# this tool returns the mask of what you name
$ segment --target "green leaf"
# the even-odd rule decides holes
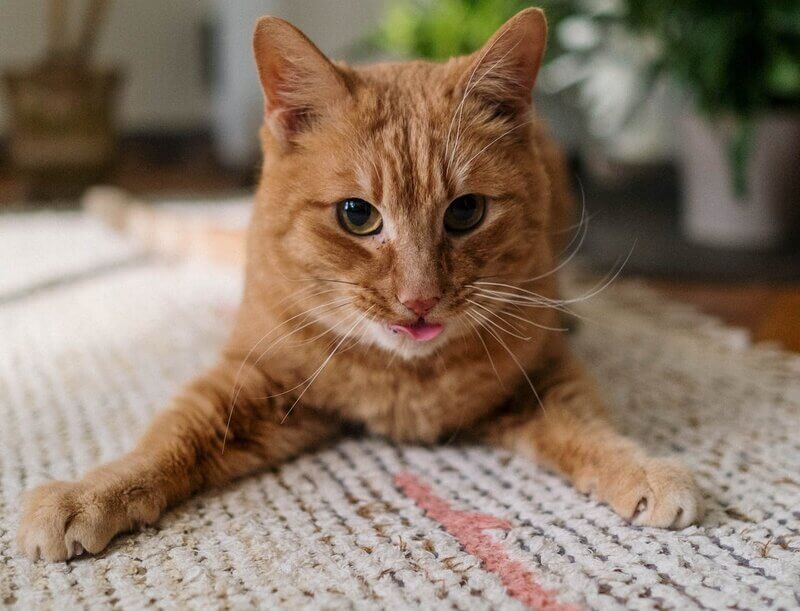
[[[796,98],[800,99],[800,63],[788,53],[783,52],[773,58],[768,67],[766,79],[770,91],[774,96],[782,98]]]

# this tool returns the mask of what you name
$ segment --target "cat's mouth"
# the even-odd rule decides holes
[[[389,329],[395,334],[399,333],[404,334],[416,341],[423,342],[432,340],[441,334],[444,328],[444,325],[427,321],[422,317],[411,323],[406,322],[389,325]]]

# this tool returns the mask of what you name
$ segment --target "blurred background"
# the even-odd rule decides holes
[[[441,59],[475,50],[507,19],[526,6],[543,6],[549,18],[551,43],[534,94],[535,104],[569,154],[576,194],[589,220],[580,255],[593,268],[606,272],[625,259],[624,274],[640,278],[674,298],[683,299],[746,329],[757,339],[775,340],[800,351],[800,0],[396,0],[2,0],[0,14],[0,213],[79,206],[87,186],[111,184],[143,201],[224,201],[253,189],[258,165],[257,130],[261,120],[262,98],[251,54],[251,36],[255,18],[268,13],[286,18],[306,32],[328,55],[354,63],[414,57]]]

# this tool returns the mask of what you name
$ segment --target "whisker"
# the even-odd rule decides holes
[[[290,318],[273,328],[258,341],[248,353],[242,363],[241,368],[248,360],[260,343],[276,331],[287,324],[298,318],[303,317],[307,318],[313,312],[325,308],[335,309],[350,302],[350,297],[342,297],[332,301],[310,308]],[[284,339],[296,333],[317,321],[313,320],[306,323],[304,318],[304,324],[288,333],[283,335],[271,343],[266,347],[252,365],[257,366],[261,360],[269,351],[272,347]]]
[[[504,341],[491,329],[485,325],[484,326],[476,316],[472,318],[493,337],[506,351],[517,366],[524,377],[543,411],[545,413],[545,409],[540,397],[533,384],[529,376],[517,358]],[[471,315],[473,314],[467,310],[467,314]]]
[[[222,451],[224,453],[229,427],[241,389],[238,385],[238,382],[245,365],[258,347],[264,341],[273,333],[285,325],[302,316],[307,316],[312,312],[325,307],[342,305],[350,300],[350,297],[336,299],[330,302],[313,307],[302,312],[284,321],[264,334],[250,349],[238,368],[231,391],[233,396],[226,424],[226,430],[223,438]],[[254,367],[258,365],[261,360],[268,352],[270,348],[283,339],[313,323],[312,321],[271,343],[259,356],[253,364]]]
[[[331,352],[312,376],[303,390],[299,395],[281,420],[281,424],[283,424],[298,403],[324,369],[328,363],[336,353],[338,349],[360,322],[366,317],[370,310],[366,310],[348,330]],[[370,309],[374,308],[373,305]]]
[[[312,343],[317,340],[334,331],[338,327],[334,326],[325,330],[310,338],[288,344],[287,345],[288,348],[292,348]],[[324,314],[329,314],[333,311],[342,307],[347,303],[345,303],[333,307]],[[295,331],[298,331],[317,322],[316,319],[305,324]]]
[[[489,289],[482,289],[478,287],[474,287],[474,296],[480,296],[486,299],[508,303],[527,307],[552,308],[559,309],[561,306],[560,302],[546,298],[542,296],[532,296],[504,291]]]
[[[321,289],[315,292],[294,298],[292,303],[288,304],[279,311],[277,315],[281,316],[289,312],[292,307],[298,306],[302,303],[310,299],[325,295],[332,293],[343,293],[348,296],[351,293],[346,289],[337,287],[335,288]],[[275,304],[278,305],[287,300],[284,298]],[[310,287],[314,289],[319,287]]]
[[[525,341],[530,341],[531,337],[529,336],[523,336],[511,331],[496,323],[481,313],[476,311],[473,311],[474,314],[480,316],[490,324],[499,329],[512,336]],[[497,316],[496,314],[484,306],[475,302],[471,300],[466,300],[468,301],[492,314],[492,315]]]
[[[318,335],[318,339],[330,333],[334,334],[331,340],[326,343],[325,350],[328,350],[337,343],[337,338],[334,332],[340,328],[340,327],[347,324],[360,314],[358,311],[351,311],[342,319],[340,320],[330,328]]]
[[[520,284],[526,284],[534,282],[550,276],[568,265],[580,251],[588,234],[589,224],[590,219],[586,214],[585,196],[583,184],[578,180],[582,196],[582,205],[581,218],[578,225],[579,229],[571,239],[564,252],[568,251],[572,246],[577,237],[578,243],[570,254],[549,271],[534,277],[521,281]]]
[[[469,345],[468,343],[468,339],[466,334],[465,329],[462,324],[460,331],[460,336],[465,349],[468,349]],[[465,321],[468,322],[470,321]]]
[[[635,241],[622,263],[615,263],[614,267],[620,266],[616,269],[612,268],[595,286],[582,295],[568,299],[552,299],[514,285],[492,282],[477,282],[473,285],[467,285],[483,293],[487,293],[494,296],[507,296],[511,301],[531,307],[550,307],[559,308],[571,304],[585,301],[605,290],[618,278],[632,255],[636,243]],[[480,289],[475,285],[490,286],[502,286],[519,292],[515,293],[488,289]],[[573,311],[563,310],[570,314],[577,316]],[[484,295],[487,299],[491,297]]]
[[[560,307],[560,302],[535,293],[531,294],[523,294],[529,292],[517,287],[508,287],[517,290],[522,291],[522,294],[509,291],[490,289],[483,289],[478,287],[474,287],[476,296],[480,295],[487,299],[491,297],[502,298],[497,300],[506,300],[510,303],[514,303],[518,305],[524,305],[527,307],[536,307],[549,308]]]
[[[503,311],[504,314],[520,321],[534,326],[541,329],[546,330],[562,332],[567,331],[567,329],[560,327],[552,327],[535,322],[507,311]],[[488,312],[492,313],[496,316],[500,317],[500,313],[494,312],[488,308],[469,299],[467,301],[484,309]],[[483,297],[479,294],[476,294],[475,297]]]
[[[470,167],[472,162],[479,156],[489,148],[507,135],[516,130],[522,127],[528,126],[531,120],[530,118],[512,127],[505,131],[499,136],[495,138],[486,145],[479,151],[474,155],[463,165],[468,168]]]
[[[474,77],[482,63],[488,54],[501,39],[505,36],[506,32],[504,30],[493,43],[486,48],[476,62],[465,87],[462,98],[452,116],[448,129],[445,146],[445,155],[449,152],[450,138],[453,125],[457,115],[460,122],[463,111],[463,106],[469,94],[491,70],[491,69],[483,74],[473,86],[472,83]],[[448,156],[447,172],[451,171],[451,162],[453,155]],[[453,150],[456,150],[456,145]]]
[[[259,399],[266,400],[282,396],[289,394],[301,387],[308,381],[308,377],[306,379],[294,386],[283,391],[262,397]],[[358,312],[353,312],[344,319],[335,325],[331,330],[332,331],[345,324],[351,321],[354,317],[358,316]],[[326,351],[338,341],[334,338],[325,348]]]
[[[368,327],[365,326],[361,328],[361,334],[357,337],[352,337],[349,345],[344,348],[345,349],[340,350],[338,354],[341,354],[357,346],[361,342],[368,331]],[[373,317],[367,315],[367,320],[373,320]]]
[[[281,274],[282,278],[289,282],[323,282],[343,284],[353,286],[360,286],[358,283],[344,280],[312,276],[291,278],[287,276],[278,270]]]
[[[507,320],[503,315],[504,314],[521,321],[530,324],[529,320],[506,311],[504,307],[501,307],[499,311],[495,311],[483,304],[474,301],[466,297],[466,302],[470,303],[482,309],[491,315],[501,320],[519,332],[524,332],[524,329],[519,325]],[[476,292],[472,295],[478,299],[482,296]]]
[[[342,284],[353,286],[360,286],[358,283],[339,279],[332,279],[326,278],[312,277],[311,279],[316,281],[323,282]]]
[[[511,295],[519,295],[520,298],[530,298],[524,296],[526,295],[536,299],[547,300],[548,298],[537,293],[511,284],[495,282],[478,281],[473,284],[477,288],[481,286],[495,286],[502,287],[520,292],[518,293],[511,293],[507,291],[499,291],[492,289],[486,289],[493,292]],[[518,294],[522,293],[522,295]]]
[[[589,300],[608,288],[618,279],[631,257],[638,240],[635,240],[622,262],[615,263],[611,270],[590,289],[583,294],[573,298],[565,299],[553,299],[514,285],[496,282],[478,281],[467,286],[475,290],[474,296],[485,299],[525,307],[555,309],[570,316],[584,320],[590,320],[566,306]],[[515,292],[481,288],[477,285],[503,287]]]
[[[493,289],[484,289],[474,285],[468,285],[476,291],[476,294],[480,294],[487,298],[491,295],[495,297],[506,297],[511,301],[531,307],[561,308],[568,301],[550,298],[528,290],[512,285],[500,283],[480,283],[489,286],[503,286],[518,292],[518,293]]]
[[[282,304],[292,299],[296,299],[305,294],[312,293],[314,289],[319,288],[312,285],[308,285],[288,294],[278,301],[275,305],[277,306]]]
[[[588,322],[596,322],[589,318],[570,309],[565,306],[551,304],[531,303],[527,303],[520,301],[515,302],[503,297],[498,297],[491,295],[486,295],[476,292],[475,296],[485,299],[509,304],[515,307],[540,308],[553,309],[567,316],[579,319]],[[556,328],[552,328],[554,330],[567,332],[570,329]]]
[[[473,322],[466,320],[479,340],[482,345],[487,356],[489,360],[491,366],[503,390],[506,390],[506,386],[500,376],[490,352],[483,338]]]
[[[606,280],[602,279],[599,281],[595,288],[589,290],[591,291],[575,298],[564,300],[558,300],[562,304],[568,304],[581,302],[590,299],[608,288],[612,283],[616,281],[629,261],[637,242],[635,239],[634,242],[625,258],[611,277]]]
[[[480,84],[481,81],[487,76],[518,46],[519,42],[513,45],[483,73],[475,83],[467,89],[460,105],[459,117],[456,134],[456,139],[448,161],[447,169],[450,171],[456,155],[458,151],[458,147],[461,141],[461,123],[463,116],[463,105],[471,91]],[[491,46],[493,47],[505,33],[504,31],[495,43]],[[476,66],[475,71],[481,65],[480,61]],[[474,123],[474,118],[470,124]]]

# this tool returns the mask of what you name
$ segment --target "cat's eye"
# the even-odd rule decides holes
[[[452,201],[445,212],[444,221],[445,228],[449,231],[455,233],[461,233],[466,232],[475,228],[480,224],[484,217],[486,209],[486,196],[475,194],[467,194],[459,197]]]
[[[382,228],[382,217],[376,208],[365,200],[357,198],[349,198],[337,204],[337,215],[340,223],[344,229],[353,234],[361,236],[373,235],[379,233]]]

